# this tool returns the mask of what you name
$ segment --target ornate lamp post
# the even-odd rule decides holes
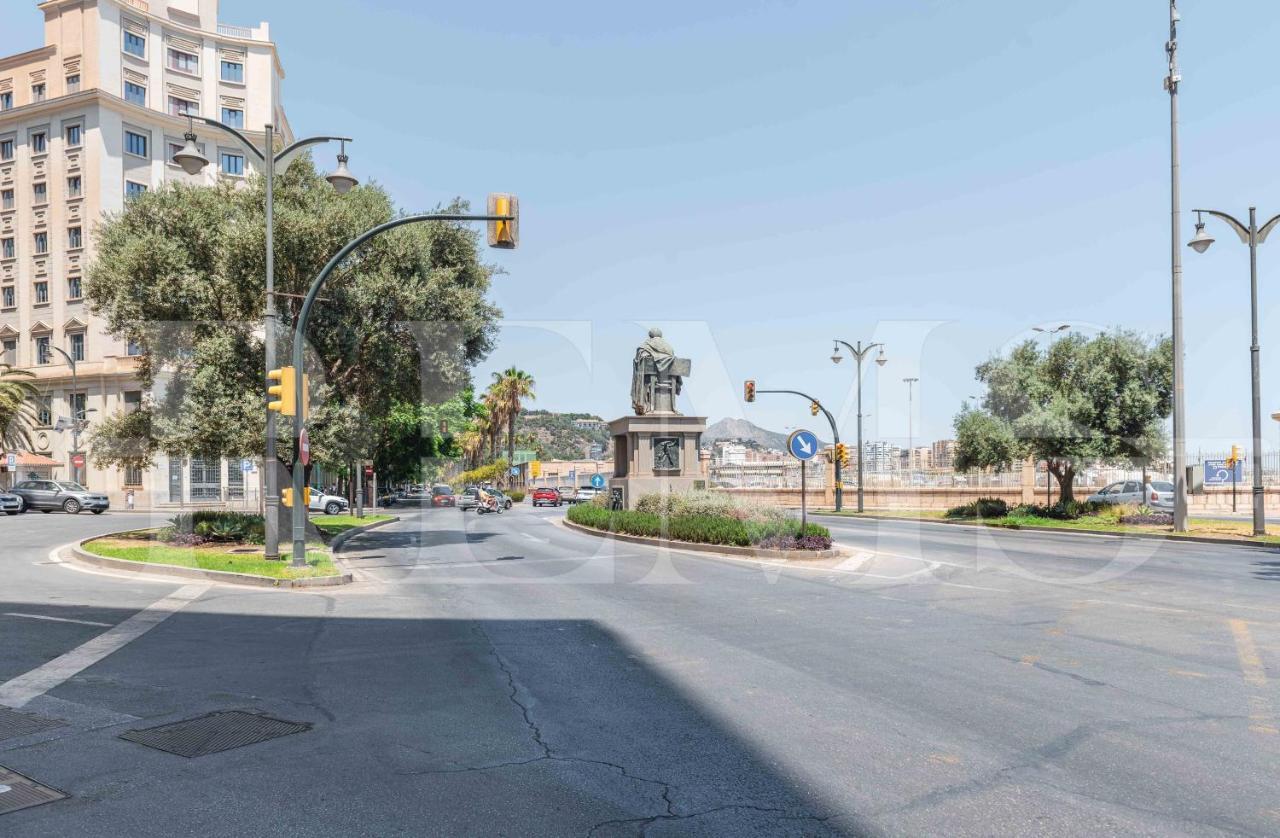
[[[839,339],[834,339],[835,346],[831,359],[836,365],[841,361],[840,346],[846,347],[856,360],[857,364],[856,400],[857,416],[856,432],[858,453],[857,470],[858,483],[857,492],[857,511],[861,513],[864,509],[864,457],[863,434],[862,385],[862,366],[864,358],[875,348],[879,348],[879,352],[875,360],[878,366],[883,366],[887,361],[882,343],[871,343],[865,346],[859,340],[855,345]]]

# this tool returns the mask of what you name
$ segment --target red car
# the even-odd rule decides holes
[[[456,500],[451,487],[447,485],[437,485],[432,487],[431,505],[434,507],[452,507],[456,506]]]
[[[561,496],[554,488],[546,487],[537,487],[532,494],[532,502],[534,507],[542,506],[546,505],[559,507],[562,503]]]

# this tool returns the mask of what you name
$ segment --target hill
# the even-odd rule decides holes
[[[741,440],[754,442],[759,448],[781,451],[786,449],[788,434],[773,431],[760,427],[745,419],[725,418],[708,427],[702,438],[704,445],[708,446],[718,440]],[[824,446],[829,445],[818,436],[820,443]],[[817,430],[811,426],[810,430]]]
[[[517,424],[518,447],[531,448],[536,450],[540,459],[562,459],[567,460],[590,459],[592,450],[609,452],[611,438],[600,417],[585,413],[558,413],[542,410],[527,410],[522,412]],[[587,428],[574,423],[578,420],[589,423]]]

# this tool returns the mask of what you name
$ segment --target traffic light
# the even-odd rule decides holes
[[[754,402],[756,397],[756,382],[753,380],[746,380],[744,386],[744,398],[745,402],[750,403]]]
[[[835,448],[835,460],[843,467],[848,465],[849,461],[849,456],[847,446],[843,443],[836,443]]]
[[[488,245],[495,248],[506,249],[514,249],[518,246],[519,234],[519,205],[516,196],[504,193],[490,193],[487,200],[488,215],[512,216],[510,221],[488,221]]]
[[[821,407],[817,401],[812,401],[810,407],[810,411],[812,416],[816,416],[819,414]]]
[[[267,387],[268,396],[274,399],[267,404],[268,409],[279,413],[283,416],[296,416],[295,386],[296,387],[295,371],[293,367],[285,367],[268,371],[267,378],[274,383]]]
[[[281,490],[281,496],[280,501],[283,506],[287,508],[293,508],[293,489],[290,487],[286,487]]]
[[[1243,453],[1240,446],[1232,444],[1231,453],[1227,463],[1229,467],[1234,468],[1235,465],[1243,460]]]

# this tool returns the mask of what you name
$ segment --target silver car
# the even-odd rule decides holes
[[[1169,481],[1149,481],[1144,492],[1139,480],[1129,480],[1110,484],[1087,498],[1091,502],[1114,504],[1146,505],[1152,508],[1167,511],[1173,510],[1175,486]]]
[[[22,509],[22,499],[16,495],[4,492],[0,492],[0,510],[9,515],[16,515],[21,513]]]
[[[37,480],[27,480],[14,487],[13,492],[22,499],[22,511],[32,509],[47,513],[58,509],[71,514],[77,514],[84,509],[98,515],[110,508],[109,499],[103,494],[91,491],[77,483],[69,481]]]

